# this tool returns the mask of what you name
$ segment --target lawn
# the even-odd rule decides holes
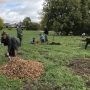
[[[40,89],[42,90],[90,90],[90,89],[87,89],[87,87],[85,83],[85,79],[80,76],[76,75],[73,71],[68,68],[67,65],[69,62],[78,58],[89,58],[90,56],[90,48],[89,46],[87,50],[84,49],[84,45],[82,41],[80,40],[83,38],[76,36],[55,36],[55,42],[59,42],[62,44],[60,45],[45,45],[47,44],[39,45],[31,45],[29,44],[32,38],[34,37],[38,39],[39,39],[39,36],[40,32],[38,31],[24,31],[23,44],[19,51],[20,52],[20,56],[24,59],[29,60],[34,60],[39,61],[43,63],[45,67],[45,72],[44,74],[39,81],[36,81],[40,84],[38,85],[43,85],[44,89]],[[25,79],[22,80],[18,79],[15,80],[7,78],[6,76],[0,75],[0,90],[23,90],[24,82],[23,82]],[[2,65],[8,62],[7,60],[8,59],[4,57],[5,50],[4,46],[0,45],[0,52],[1,50],[0,57],[0,65]],[[8,33],[13,36],[13,35],[16,36],[16,31],[14,30],[9,31],[7,30]],[[49,42],[51,42],[53,41],[53,37],[51,34],[49,37]],[[56,89],[51,89],[54,88]],[[33,89],[36,90],[38,89]],[[48,89],[47,88],[48,86]]]

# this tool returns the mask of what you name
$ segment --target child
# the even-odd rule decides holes
[[[32,39],[31,44],[36,44],[36,41],[34,37],[33,40]]]
[[[40,34],[40,39],[41,43],[44,43],[45,41],[45,35],[44,34]]]

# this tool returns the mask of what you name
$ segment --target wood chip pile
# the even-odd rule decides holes
[[[37,79],[41,77],[40,76],[43,74],[44,68],[44,67],[42,63],[34,61],[29,61],[18,58],[12,58],[14,59],[10,61],[5,65],[1,67],[0,68],[0,74],[3,74],[11,78],[21,78],[19,79],[24,78],[28,78],[29,77],[33,79]]]

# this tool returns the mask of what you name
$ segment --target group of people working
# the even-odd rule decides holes
[[[41,33],[39,37],[39,40],[36,40],[36,38],[33,38],[31,42],[31,44],[38,44],[40,40],[40,43],[43,43],[47,42],[48,44],[48,30],[46,26],[44,29],[44,33]]]
[[[17,26],[17,38],[13,37],[10,36],[9,34],[3,31],[3,33],[1,34],[1,44],[3,44],[4,46],[7,46],[7,53],[5,54],[5,56],[9,57],[10,60],[10,57],[15,57],[17,53],[18,49],[21,46],[22,43],[23,30],[21,26]],[[17,38],[18,38],[18,39]]]
[[[7,56],[10,59],[11,57],[15,57],[17,54],[18,49],[22,45],[22,37],[23,37],[23,28],[19,25],[19,26],[18,25],[16,29],[17,29],[17,38],[13,37],[10,36],[8,33],[4,32],[1,34],[1,44],[3,44],[4,46],[7,46],[7,53],[4,55]],[[46,27],[44,31],[44,34],[40,34],[40,42],[43,43],[49,40],[47,39],[48,31]],[[33,38],[32,42],[30,43],[35,44],[36,42],[35,38]],[[18,39],[17,39],[18,38]],[[38,43],[38,42],[37,43]]]
[[[47,42],[48,44],[48,38],[46,34],[44,33],[42,33],[41,35],[40,33],[39,40],[36,40],[36,38],[33,38],[31,42],[31,44],[35,45],[39,43],[43,43]]]

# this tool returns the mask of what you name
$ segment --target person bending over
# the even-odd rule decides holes
[[[1,39],[1,43],[3,43],[5,47],[6,45],[8,48],[8,56],[10,60],[10,57],[15,57],[16,56],[16,52],[18,49],[20,45],[20,43],[15,37],[11,37],[5,32],[3,32],[2,35]]]

